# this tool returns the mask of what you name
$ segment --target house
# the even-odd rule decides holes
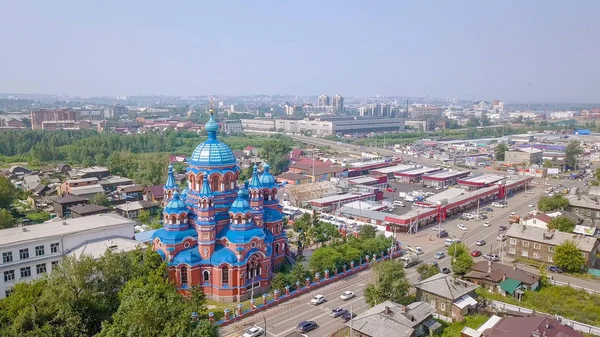
[[[75,187],[71,188],[71,194],[79,196],[90,199],[94,197],[98,194],[104,194],[104,190],[101,185],[97,184],[92,185]]]
[[[117,192],[119,193],[120,197],[120,199],[130,201],[135,201],[142,200],[144,195],[144,187],[136,185],[130,185],[128,186],[121,186],[117,188]]]
[[[155,214],[158,209],[158,204],[153,202],[149,202],[142,200],[137,201],[129,202],[124,204],[120,205],[115,208],[118,214],[129,219],[134,219],[138,217],[140,212],[145,210],[150,212],[151,215]]]
[[[70,207],[71,218],[75,218],[93,215],[107,213],[111,212],[109,208],[104,206],[92,204],[88,204],[84,205],[81,204]]]
[[[352,335],[356,336],[375,337],[386,337],[390,336],[403,337],[417,337],[430,335],[441,328],[441,324],[435,321],[432,317],[435,312],[434,308],[426,302],[415,302],[405,306],[388,300],[369,309],[355,318],[350,322],[346,323],[347,328],[352,329]]]
[[[57,165],[57,171],[61,173],[65,174],[70,171],[72,171],[72,167],[70,165],[61,163]]]
[[[555,318],[543,316],[516,317],[506,316],[501,318],[498,316],[494,315],[477,330],[466,327],[461,331],[461,337],[531,337],[535,336],[540,337],[584,337],[584,335],[571,327],[563,324]]]
[[[30,174],[32,171],[22,166],[16,165],[14,165],[10,167],[8,171],[9,171],[11,175],[23,175]]]
[[[72,192],[72,188],[78,187],[98,184],[98,178],[92,177],[93,178],[73,179],[69,179],[62,183],[60,187],[60,193],[63,194],[71,193]]]
[[[311,182],[327,181],[334,177],[347,177],[347,169],[341,166],[332,164],[331,162],[315,161],[309,158],[302,158],[301,160],[290,165],[288,172],[302,174],[309,177]]]
[[[163,185],[158,185],[156,186],[145,187],[144,190],[144,198],[142,198],[146,201],[153,202],[162,203],[164,198],[164,189]]]
[[[556,231],[550,231],[540,228],[528,226],[512,225],[506,233],[507,238],[506,249],[507,256],[519,256],[540,261],[547,263],[553,263],[555,247],[566,241],[573,240],[585,258],[587,267],[593,267],[596,263],[596,255],[598,251],[599,240],[595,237]]]
[[[169,159],[169,162],[173,164],[178,163],[184,163],[188,160],[187,159],[185,155],[171,155]]]
[[[294,148],[290,153],[290,159],[295,161],[300,160],[303,156],[304,158],[305,153],[302,149],[296,148]]]
[[[128,178],[117,176],[110,176],[110,177],[100,180],[99,183],[103,188],[106,192],[113,192],[118,188],[116,187],[123,186],[131,185],[133,184],[133,180]]]
[[[547,229],[548,224],[552,221],[552,217],[546,214],[542,213],[540,213],[533,215],[529,215],[523,218],[521,222],[521,224],[529,226],[538,227],[538,228]]]
[[[510,295],[512,296],[521,294],[525,290],[535,290],[539,287],[541,276],[532,274],[521,269],[489,261],[478,261],[471,269],[468,273],[464,275],[464,279],[487,289],[492,292],[497,292],[506,296]]]
[[[253,157],[258,155],[258,151],[255,147],[251,146],[247,146],[244,150],[244,152],[247,156],[252,157]]]
[[[414,285],[417,290],[416,295],[417,301],[421,301],[429,303],[435,309],[438,314],[449,317],[454,321],[458,321],[462,320],[463,316],[468,313],[470,309],[475,307],[477,303],[475,299],[476,298],[475,291],[478,287],[477,285],[468,281],[459,279],[451,275],[439,273]]]
[[[99,180],[110,176],[110,172],[108,168],[102,167],[92,167],[84,169],[82,169],[80,174],[81,178],[90,178],[94,177],[98,179]]]
[[[88,199],[81,197],[73,195],[67,195],[55,198],[53,201],[54,214],[55,213],[57,217],[64,218],[62,219],[70,218],[70,208],[77,205],[84,205],[88,204]]]
[[[37,186],[41,183],[41,179],[39,175],[34,174],[32,175],[25,175],[23,178],[23,189],[30,191],[31,191],[35,190]]]
[[[600,200],[598,196],[592,195],[569,195],[565,197],[569,200],[569,205],[567,210],[572,212],[583,218],[594,220],[600,220]]]
[[[286,172],[277,176],[277,181],[281,183],[285,183],[293,185],[298,185],[304,183],[309,183],[311,178],[307,176],[298,173]]]

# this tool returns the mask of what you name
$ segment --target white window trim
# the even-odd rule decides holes
[[[516,241],[518,241],[514,238],[510,238],[510,244],[512,245],[516,245]]]

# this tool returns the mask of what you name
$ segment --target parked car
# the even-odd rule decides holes
[[[483,240],[478,240],[476,243],[477,246],[484,246],[486,244],[485,240],[481,239]]]
[[[343,321],[346,322],[350,321],[351,319],[356,317],[357,316],[356,314],[352,312],[352,313],[347,311],[344,315],[341,316]]]
[[[528,207],[533,207],[531,208],[535,207],[534,204],[529,204]]]
[[[325,298],[324,295],[320,294],[319,294],[314,297],[314,298],[310,300],[310,304],[313,305],[317,305],[321,304],[325,302]]]
[[[505,205],[501,203],[497,202],[493,202],[491,205],[493,206],[491,207],[504,208],[505,206]]]
[[[494,211],[493,208],[489,207],[484,208],[484,210],[488,212],[493,212]]]
[[[243,337],[256,337],[261,336],[264,334],[264,330],[262,328],[258,327],[255,326],[248,329],[243,335]]]
[[[457,227],[462,230],[465,231],[468,229],[464,224],[458,224],[458,225]]]
[[[484,257],[484,259],[496,262],[499,261],[500,261],[500,257],[498,255],[494,254],[486,254],[482,256]]]
[[[491,222],[489,221],[487,221],[483,223],[483,226],[486,227],[490,227],[491,226]]]
[[[330,315],[331,317],[336,318],[341,316],[347,312],[347,310],[343,308],[335,308],[331,310]]]
[[[484,220],[488,218],[486,215],[482,214],[480,214],[479,217],[480,220]]]
[[[441,238],[448,237],[448,232],[447,232],[444,230],[443,230],[436,234],[437,237]]]
[[[434,257],[437,259],[441,259],[445,257],[445,253],[443,252],[437,252]]]
[[[444,274],[450,274],[451,272],[449,268],[445,267],[443,268],[442,268],[441,272]]]
[[[482,252],[478,250],[474,250],[471,252],[471,256],[474,257],[478,257],[482,255]]]
[[[548,265],[547,270],[554,273],[563,273],[563,270],[560,268],[556,266],[549,266]]]
[[[355,293],[351,291],[345,291],[340,297],[341,300],[348,300],[354,297],[355,295]]]
[[[499,231],[505,231],[507,230],[507,226],[503,225],[501,225],[497,228],[499,228]]]
[[[316,322],[312,321],[303,321],[298,324],[297,329],[299,332],[304,333],[311,331],[317,328],[318,328],[318,326]]]
[[[505,234],[499,234],[497,237],[497,241],[505,241],[507,238]]]

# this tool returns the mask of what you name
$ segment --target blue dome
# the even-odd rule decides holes
[[[233,202],[230,209],[230,212],[235,213],[244,213],[249,212],[252,210],[248,201],[244,196],[244,192],[240,189],[237,194],[238,196]]]
[[[164,213],[169,214],[179,214],[183,212],[187,212],[188,210],[187,206],[184,201],[180,198],[179,193],[175,191],[172,198],[167,204],[167,205],[164,210]]]
[[[260,175],[260,180],[263,186],[269,188],[275,187],[276,186],[275,179],[271,173],[269,171],[270,167],[269,165],[265,163],[263,167],[264,167],[264,170],[261,176]]]
[[[181,192],[180,197],[180,199],[185,202],[185,201],[187,197],[188,192],[188,188],[186,188]]]
[[[264,221],[267,222],[271,222],[282,221],[283,217],[281,213],[277,210],[265,207],[263,211],[264,211]]]
[[[189,159],[189,163],[192,165],[207,167],[222,166],[231,166],[236,165],[236,159],[231,149],[225,144],[214,138],[210,138],[198,145]]]
[[[216,245],[215,250],[210,259],[212,266],[219,266],[222,264],[228,264],[235,265],[237,261],[237,258],[234,252],[228,248],[221,245]]]

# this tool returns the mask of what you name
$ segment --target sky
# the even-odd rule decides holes
[[[172,95],[236,95],[267,94],[369,96],[378,94],[386,96],[452,97],[477,100],[500,99],[509,102],[561,102],[600,103],[600,27],[597,23],[600,1],[514,0],[491,1],[433,0],[260,1],[134,1],[38,1],[0,1],[0,92],[93,96],[165,94]]]

